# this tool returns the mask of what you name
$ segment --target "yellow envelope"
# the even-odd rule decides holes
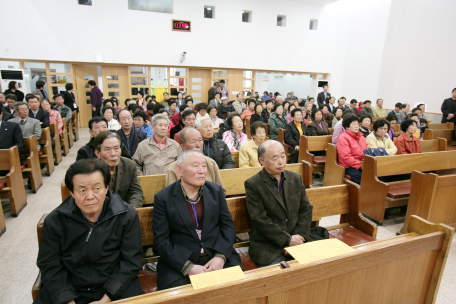
[[[329,258],[349,253],[356,251],[355,250],[338,239],[333,237],[332,239],[321,240],[302,244],[300,245],[285,248],[286,251],[297,260],[300,264],[304,264]]]
[[[189,276],[192,286],[194,290],[213,286],[238,280],[245,278],[245,275],[240,266],[236,266],[228,268]]]

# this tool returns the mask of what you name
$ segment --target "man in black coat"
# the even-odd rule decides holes
[[[290,154],[292,155],[292,160],[294,164],[298,162],[299,155],[300,137],[301,135],[298,129],[297,124],[301,126],[302,134],[308,136],[310,135],[305,123],[303,121],[303,113],[298,107],[291,112],[291,116],[293,117],[293,121],[287,124],[285,131],[285,135],[284,142],[288,145]]]
[[[234,266],[241,265],[241,259],[233,247],[236,235],[232,218],[228,208],[222,186],[206,181],[206,159],[199,151],[189,150],[179,154],[176,169],[180,179],[157,193],[154,198],[153,228],[154,238],[154,251],[160,256],[157,266],[158,274],[157,278],[158,288],[161,290],[189,284],[190,280],[188,276]]]
[[[212,158],[217,164],[220,169],[231,169],[235,168],[235,163],[231,153],[225,142],[221,139],[217,139],[214,134],[212,122],[210,117],[205,117],[196,121],[196,127],[201,134],[203,141],[203,154],[208,157]]]
[[[108,130],[108,125],[107,121],[104,117],[100,116],[96,116],[90,120],[88,125],[89,127],[89,131],[91,138],[89,142],[78,150],[76,161],[84,159],[97,159],[95,152],[94,140],[97,135],[102,132]],[[131,159],[129,152],[123,144],[122,146],[122,151],[121,156]]]
[[[2,111],[3,106],[4,105],[0,104],[0,149],[8,149],[14,146],[17,146],[20,155],[24,147],[24,143],[21,129],[19,124],[13,122],[3,121],[3,116],[8,114]]]
[[[116,131],[122,139],[123,147],[124,145],[127,149],[131,158],[135,153],[139,143],[147,138],[146,134],[140,130],[135,128],[133,125],[133,121],[131,112],[125,109],[122,109],[117,114],[118,120],[122,128]]]
[[[249,251],[251,259],[261,267],[276,264],[286,260],[289,256],[284,248],[312,241],[310,237],[310,227],[313,207],[310,205],[302,179],[301,174],[285,170],[286,157],[283,145],[273,140],[267,140],[258,148],[259,160],[264,169],[252,177],[245,181],[246,199],[247,208],[252,221],[252,228],[250,232],[250,242]]]
[[[331,95],[328,91],[328,85],[325,84],[323,87],[323,92],[320,92],[317,97],[317,102],[319,107],[320,106],[323,104],[328,104],[331,97]]]
[[[28,95],[26,98],[27,104],[29,107],[29,117],[39,120],[41,128],[44,128],[49,127],[50,123],[49,112],[46,111],[41,108],[37,97],[33,95]]]
[[[450,122],[454,123],[455,141],[456,139],[456,88],[454,88],[452,92],[452,97],[444,100],[442,106],[441,105],[441,110],[443,114],[442,120],[441,122],[443,123]]]
[[[136,296],[143,293],[137,274],[141,265],[142,257],[142,240],[140,222],[136,209],[125,202],[108,188],[111,178],[108,166],[99,160],[81,160],[71,165],[65,176],[65,183],[72,195],[46,217],[42,230],[37,261],[37,265],[40,269],[43,285],[34,304],[87,303],[104,303]]]

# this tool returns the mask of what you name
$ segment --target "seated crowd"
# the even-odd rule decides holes
[[[375,108],[367,99],[359,110],[355,99],[345,106],[346,99],[328,98],[316,106],[314,97],[301,102],[291,94],[284,100],[280,95],[270,96],[265,92],[263,97],[254,94],[244,101],[241,93],[230,103],[220,83],[215,83],[209,105],[194,104],[190,96],[173,99],[165,92],[163,101],[159,103],[152,97],[138,94],[138,100],[125,101],[126,109],[117,108],[117,100],[105,100],[101,112],[104,116],[95,116],[89,122],[90,141],[78,151],[77,161],[66,172],[65,183],[72,195],[48,215],[43,227],[37,264],[40,269],[43,285],[35,303],[104,303],[143,294],[137,275],[143,254],[141,231],[137,209],[142,207],[144,196],[137,176],[166,174],[166,186],[154,196],[153,224],[154,254],[159,255],[157,266],[157,283],[160,290],[191,283],[188,276],[241,265],[241,258],[233,247],[236,237],[233,221],[226,202],[226,189],[219,170],[236,168],[232,152],[239,152],[239,168],[264,167],[245,182],[246,205],[252,222],[249,250],[251,259],[260,267],[276,264],[292,258],[284,248],[321,239],[310,233],[313,208],[308,199],[301,174],[285,170],[287,156],[283,144],[278,142],[279,129],[285,129],[284,142],[288,147],[293,162],[298,162],[301,136],[330,136],[337,148],[338,162],[355,183],[360,183],[365,149],[378,149],[389,155],[421,152],[420,130],[426,128],[423,121],[423,110],[419,107],[403,117],[394,110],[387,115],[382,107],[383,100],[379,99]],[[35,132],[46,122],[36,117],[35,102],[41,104],[37,96],[28,96],[27,103],[16,101],[16,95],[7,95],[7,104],[13,103],[14,111],[0,113],[12,115],[11,122],[20,125],[13,128],[15,145],[19,147],[26,125],[32,125]],[[47,119],[56,111],[63,115],[60,99],[55,110],[48,110],[50,102],[42,98],[41,107]],[[396,134],[392,128],[399,123],[402,131]],[[403,114],[403,104],[395,107]],[[382,117],[373,123],[373,117]],[[251,123],[246,131],[248,118]]]

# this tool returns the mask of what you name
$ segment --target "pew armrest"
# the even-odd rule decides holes
[[[34,302],[37,298],[39,293],[42,286],[41,276],[41,272],[39,272],[36,280],[32,288],[32,296]]]

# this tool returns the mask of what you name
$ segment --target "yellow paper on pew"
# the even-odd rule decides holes
[[[335,237],[331,239],[321,240],[302,244],[300,245],[285,248],[286,251],[297,260],[300,264],[304,264],[329,258],[349,253],[356,251],[355,250]]]
[[[240,266],[232,267],[205,273],[193,275],[189,276],[192,286],[194,290],[213,286],[238,280],[245,278],[245,275]]]

